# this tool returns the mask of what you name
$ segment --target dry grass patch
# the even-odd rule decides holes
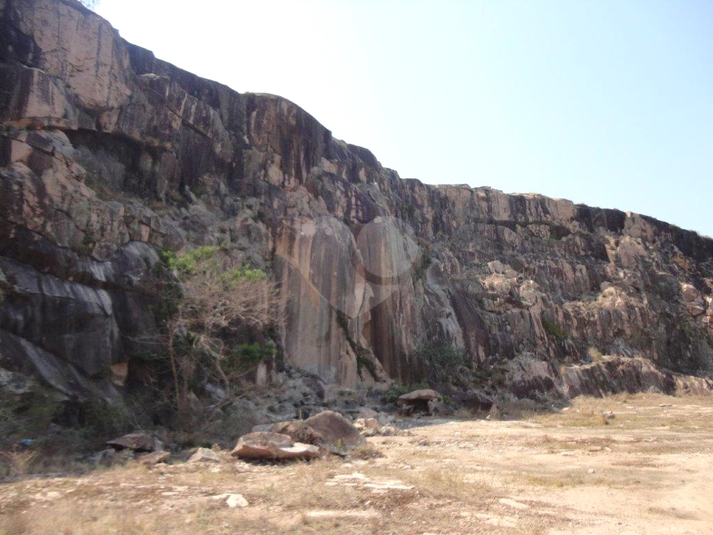
[[[376,447],[372,443],[367,443],[364,445],[356,448],[349,453],[349,458],[353,460],[366,460],[380,458],[384,457],[384,454]]]
[[[527,475],[513,479],[516,482],[532,486],[549,488],[560,488],[590,486],[605,486],[609,487],[614,486],[613,482],[607,478],[584,473],[560,473],[532,475]]]
[[[617,460],[611,463],[611,466],[617,466],[633,468],[658,468],[662,465],[654,461],[654,459],[650,457],[635,457],[637,458],[632,458]]]
[[[543,445],[551,452],[556,452],[564,450],[580,450],[593,452],[596,451],[603,451],[608,447],[610,451],[616,440],[610,436],[599,437],[595,436],[580,437],[566,436],[558,437],[546,434],[526,442],[530,446],[536,446]]]
[[[262,494],[262,498],[278,504],[289,510],[299,510],[311,508],[338,509],[338,510],[360,508],[366,500],[360,490],[356,488],[338,485],[331,486],[327,484],[328,480],[337,473],[337,461],[326,458],[309,462],[299,463],[291,467],[287,467],[283,470],[278,479],[272,481]],[[253,487],[252,492],[258,490]]]
[[[27,450],[18,450],[20,451],[0,452],[0,457],[3,461],[1,466],[0,473],[4,472],[5,477],[19,477],[24,476],[30,473],[34,465],[38,464],[39,458],[38,452]]]
[[[547,427],[587,427],[596,428],[605,426],[619,430],[669,429],[675,431],[694,431],[706,429],[713,415],[710,396],[692,396],[683,398],[650,393],[641,394],[619,394],[604,398],[597,398],[581,396],[572,400],[570,406],[560,412],[535,415],[531,418]],[[616,416],[612,419],[606,419],[602,414],[611,412]]]
[[[492,502],[495,498],[496,494],[492,486],[486,482],[484,476],[478,473],[467,474],[463,469],[445,467],[439,468],[433,467],[422,470],[417,470],[400,473],[401,478],[407,483],[415,486],[419,493],[434,499],[455,501],[464,504],[475,504],[479,506]]]
[[[149,511],[138,509],[128,504],[105,504],[103,508],[91,507],[79,507],[73,504],[59,504],[51,507],[16,513],[6,517],[0,515],[0,533],[11,533],[19,535],[104,535],[112,534],[121,535],[191,535],[197,533],[208,535],[232,535],[236,533],[263,533],[265,529],[280,533],[267,518],[252,520],[239,518],[234,511],[200,504],[193,505],[179,511]]]

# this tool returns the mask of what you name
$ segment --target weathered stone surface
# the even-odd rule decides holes
[[[106,444],[116,449],[128,449],[139,452],[151,452],[163,450],[163,445],[161,441],[149,433],[139,432],[131,433],[115,439],[110,440]]]
[[[110,380],[112,366],[125,362],[130,383],[132,367],[156,331],[152,308],[156,300],[145,282],[161,248],[178,250],[200,244],[223,244],[234,257],[271,271],[279,282],[285,322],[279,333],[280,359],[325,381],[353,388],[395,379],[409,385],[425,378],[417,351],[433,339],[444,339],[467,353],[472,369],[521,396],[571,395],[575,392],[607,389],[588,367],[590,349],[621,358],[641,356],[657,369],[706,377],[713,371],[713,241],[645,216],[584,206],[533,194],[509,195],[487,187],[431,186],[398,177],[366,149],[334,139],[331,132],[295,104],[276,96],[238,93],[156,59],[151,52],[125,42],[108,23],[73,0],[0,0],[0,367],[12,372],[38,376],[68,396],[119,396]],[[606,372],[623,374],[644,388],[649,379],[635,380],[632,363]],[[581,366],[577,381],[560,367]],[[270,380],[265,366],[260,381]]]
[[[0,388],[3,392],[12,396],[26,396],[30,394],[37,388],[37,383],[27,376],[0,368]]]
[[[171,453],[166,451],[155,451],[151,453],[147,453],[139,457],[139,463],[149,466],[153,466],[162,463],[166,463],[171,457]]]
[[[220,455],[216,452],[212,450],[207,448],[199,447],[188,460],[189,463],[210,462],[214,463],[218,463],[222,462]]]
[[[333,411],[324,411],[305,420],[300,420],[278,423],[273,426],[273,431],[288,435],[298,441],[318,446],[330,452],[341,454],[364,444],[364,440],[359,431],[349,420],[340,414]]]
[[[355,421],[354,425],[364,437],[383,436],[394,436],[399,434],[399,430],[395,427],[391,425],[385,425],[376,418],[360,418]]]
[[[482,392],[475,390],[471,390],[463,392],[455,392],[452,397],[456,404],[474,411],[489,411],[493,405],[493,400]]]
[[[444,411],[443,398],[438,392],[430,389],[421,389],[399,396],[397,404],[402,413],[409,415],[415,412],[419,412],[429,414],[433,414]]]
[[[241,458],[248,459],[286,460],[305,459],[311,459],[319,456],[319,448],[312,445],[294,442],[290,436],[282,434],[269,432],[253,432],[241,437],[231,455]]]
[[[579,395],[585,395],[600,396],[622,392],[634,393],[644,391],[655,391],[670,394],[676,393],[676,382],[672,374],[658,370],[651,362],[641,359],[613,357],[588,365],[568,367],[563,374],[565,392],[570,398]]]
[[[696,288],[692,284],[686,283],[681,283],[681,295],[684,301],[688,303],[696,301],[700,299],[700,294]]]
[[[362,418],[355,420],[354,425],[358,430],[362,431],[372,429],[377,429],[383,426],[376,418]]]
[[[243,508],[249,505],[248,501],[240,494],[229,494],[226,499],[226,504],[230,509],[239,508]]]
[[[366,407],[361,407],[357,412],[358,418],[366,419],[375,418],[379,418],[379,412],[370,408]]]
[[[412,403],[421,401],[425,402],[432,401],[442,401],[442,396],[437,392],[433,390],[429,389],[420,389],[401,395],[398,399],[399,404]]]

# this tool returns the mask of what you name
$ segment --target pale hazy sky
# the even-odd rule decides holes
[[[427,183],[463,183],[489,186],[509,192],[536,192],[593,205],[643,213],[713,237],[713,1],[601,0],[586,1],[430,0],[260,0],[102,0],[96,11],[110,21],[128,41],[150,49],[161,59],[241,91],[276,93],[294,101],[318,119],[339,138],[371,149],[383,165]]]

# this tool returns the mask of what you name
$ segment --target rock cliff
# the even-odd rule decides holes
[[[677,373],[708,377],[713,369],[713,241],[645,216],[594,208],[532,194],[510,195],[485,187],[433,186],[399,178],[397,172],[382,167],[370,151],[333,138],[331,132],[295,104],[277,96],[238,93],[218,83],[202,79],[154,57],[153,53],[124,41],[109,23],[72,0],[0,0],[0,386],[16,385],[32,375],[66,393],[118,395],[109,370],[131,367],[156,328],[152,297],[141,284],[162,249],[184,250],[198,244],[220,244],[236,258],[271,272],[279,283],[285,320],[280,332],[280,360],[319,376],[324,381],[352,387],[392,378],[408,384],[422,379],[423,365],[415,355],[430,340],[445,340],[465,351],[476,373],[499,369],[505,386],[520,395],[607,392],[613,382],[636,389],[652,386],[646,375],[656,374],[657,389],[675,388]],[[619,356],[616,365],[599,355]]]

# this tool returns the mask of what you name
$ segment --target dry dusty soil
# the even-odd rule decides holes
[[[25,476],[0,484],[0,534],[251,534],[255,533],[334,534],[463,534],[486,533],[519,534],[713,534],[713,397],[669,397],[647,394],[598,400],[579,398],[567,410],[550,414],[523,414],[518,420],[500,421],[470,420],[421,420],[403,436],[369,438],[370,446],[359,453],[364,459],[323,459],[309,463],[276,465],[235,462],[224,453],[224,462],[209,464],[179,463],[148,468],[133,462],[125,466],[95,470],[81,476]],[[227,494],[241,494],[247,502],[230,509],[226,503]],[[374,448],[384,456],[368,458]],[[615,414],[612,420],[601,415],[610,410]]]

